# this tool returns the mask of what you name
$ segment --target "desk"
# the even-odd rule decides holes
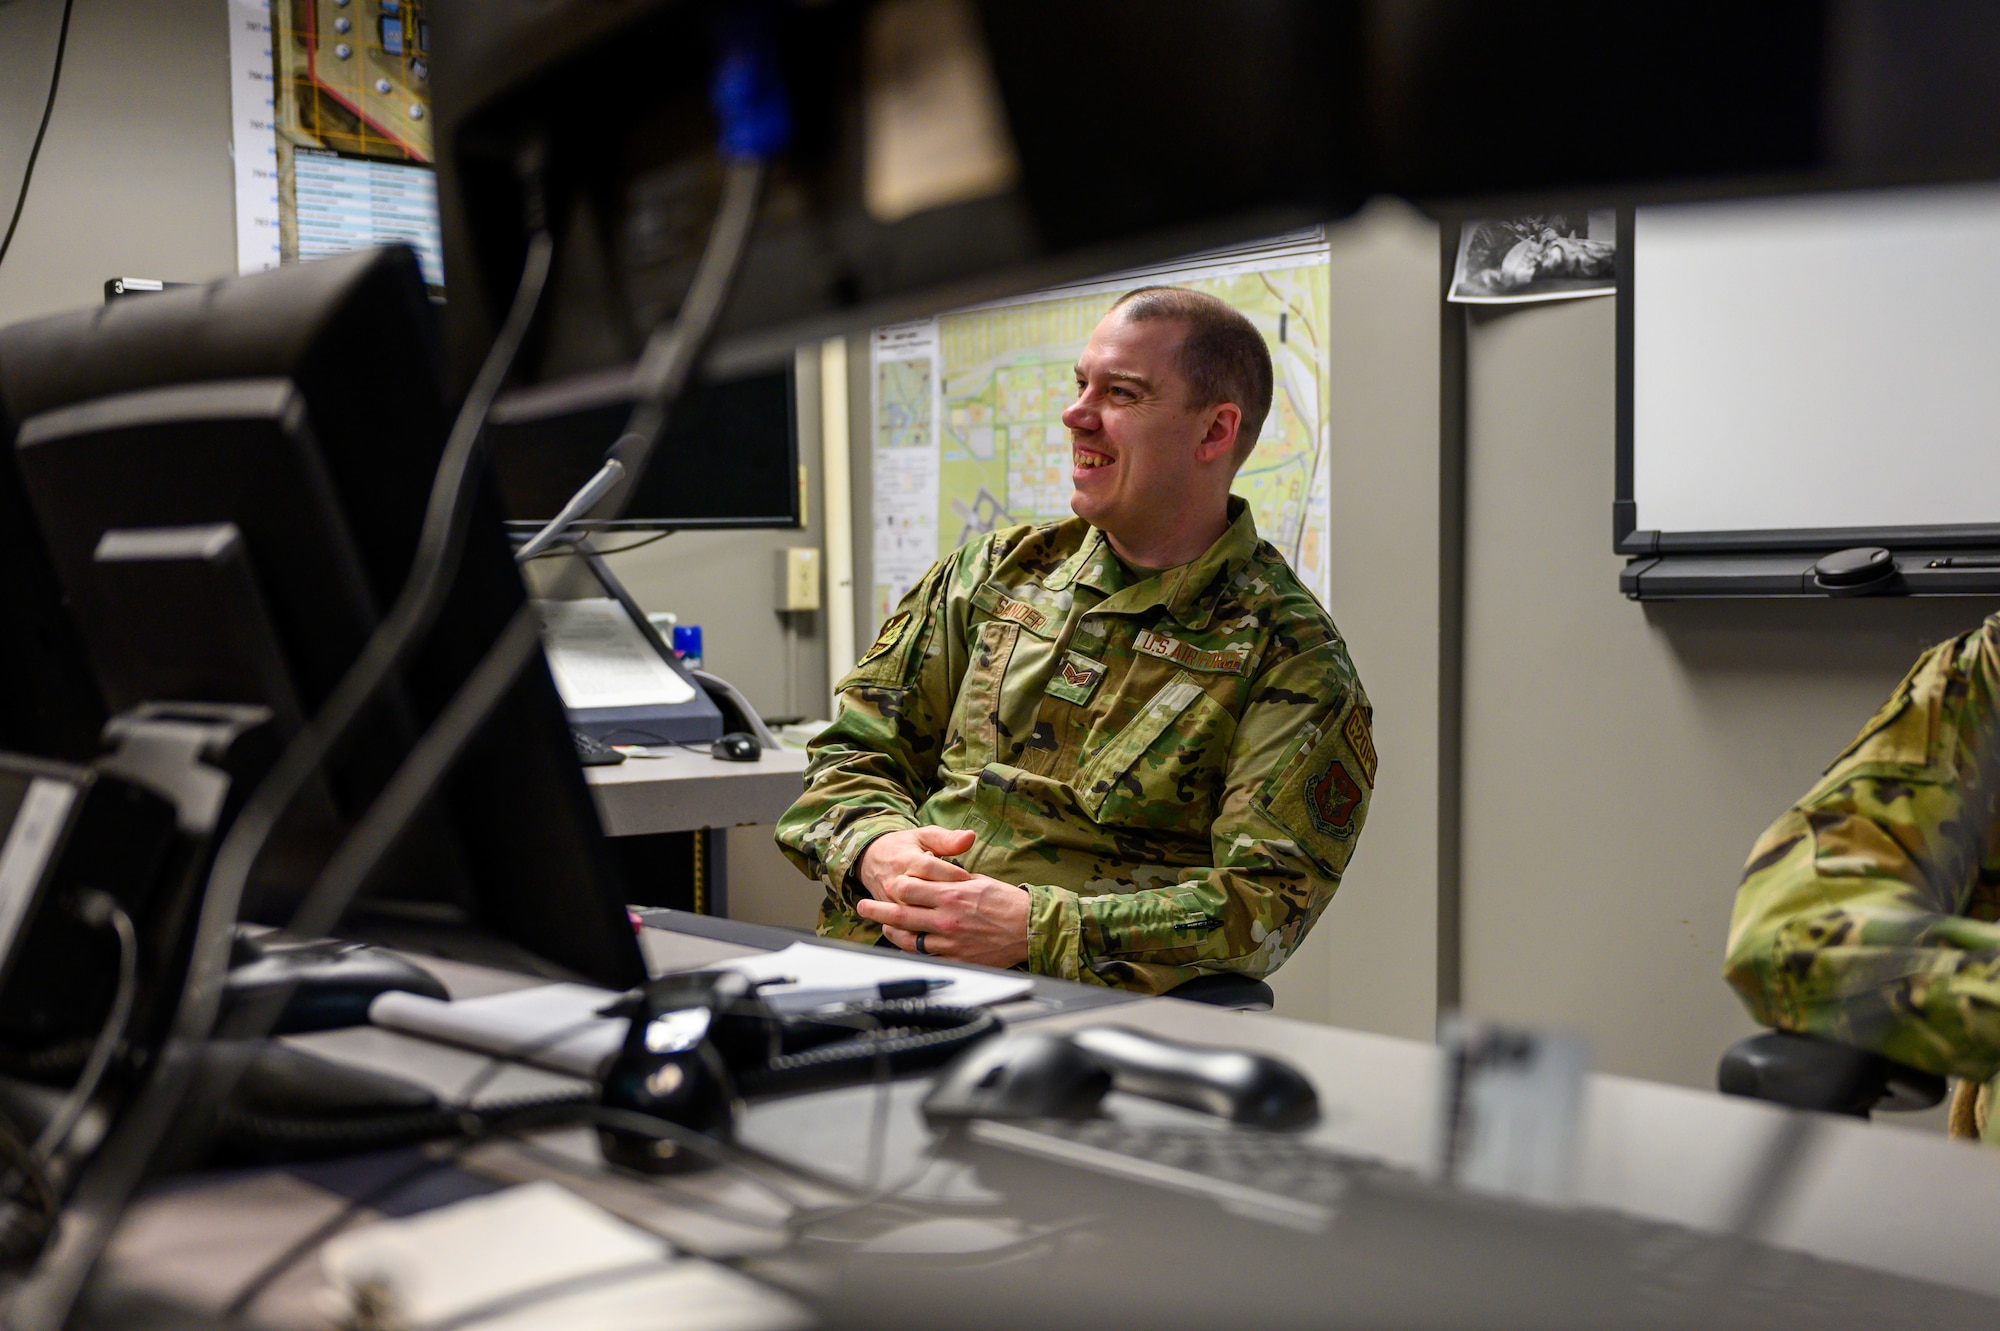
[[[1866,1283],[1857,1266],[2000,1298],[2000,1272],[1990,1235],[2000,1207],[2000,1153],[1893,1128],[1809,1115],[1797,1175],[1762,1229],[1768,1243],[1852,1266],[1828,1277]],[[1619,1077],[1590,1078],[1581,1145],[1581,1204],[1707,1231],[1727,1231],[1759,1160],[1794,1118],[1770,1106]],[[1311,1137],[1327,1147],[1406,1169],[1426,1158],[1438,1053],[1427,1044],[1163,999],[1134,999],[1103,1010],[1058,1013],[1038,1019],[1050,1029],[1110,1020],[1182,1039],[1263,1050],[1291,1060],[1313,1079],[1327,1113]],[[112,1247],[100,1297],[140,1289],[209,1310],[249,1271],[336,1207],[377,1164],[362,1161],[169,1182],[140,1201]],[[531,1144],[489,1143],[428,1183],[432,1202],[531,1178],[549,1177],[693,1253],[749,1260],[757,1272],[785,1284],[830,1278],[779,1247],[771,1228],[783,1209],[773,1198],[734,1174],[717,1172],[646,1182],[610,1175],[600,1167],[588,1132],[545,1133]],[[744,1146],[799,1171],[786,1184],[810,1205],[839,1199],[842,1185],[865,1185],[871,1123],[885,1105],[888,1149],[876,1177],[909,1181],[913,1197],[980,1205],[983,1195],[967,1168],[943,1156],[916,1111],[925,1083],[906,1080],[881,1100],[870,1087],[828,1092],[752,1106],[737,1133]],[[448,1095],[484,1066],[482,1057],[379,1030],[359,1029],[299,1038],[318,1053],[396,1072]],[[658,913],[643,939],[650,966],[671,969],[705,964],[796,937],[787,931]],[[309,1325],[315,1274],[309,1264],[278,1286],[256,1312],[259,1323],[285,1327]],[[448,988],[465,997],[530,982],[471,967],[435,964]],[[530,1069],[509,1069],[488,1093],[507,1097],[571,1081]],[[1206,1232],[1179,1257],[1209,1270]],[[1149,1288],[1132,1291],[1150,1310],[1171,1291]],[[423,1209],[418,1198],[398,1200],[390,1209]],[[963,1310],[965,1325],[983,1324],[976,1308]]]
[[[797,750],[765,750],[760,761],[752,763],[723,762],[697,750],[659,749],[656,756],[629,758],[621,764],[583,769],[605,832],[614,837],[774,823],[802,794],[807,755]]]
[[[649,751],[651,756],[629,757],[622,764],[583,768],[604,832],[613,837],[633,837],[664,833],[694,833],[693,903],[710,915],[728,915],[727,827],[738,825],[774,824],[801,795],[807,754],[791,750],[764,750],[760,762],[749,763],[724,762],[702,751],[667,747]]]

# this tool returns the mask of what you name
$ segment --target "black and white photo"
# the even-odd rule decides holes
[[[1478,219],[1463,224],[1449,301],[1463,303],[1516,303],[1612,294],[1615,288],[1617,254],[1615,210],[1534,214],[1505,219]]]

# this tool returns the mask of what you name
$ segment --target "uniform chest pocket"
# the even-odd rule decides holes
[[[1216,795],[1235,719],[1184,669],[1166,683],[1120,732],[1087,759],[1078,774],[1076,789],[1080,806],[1099,824],[1153,827],[1165,830],[1193,830],[1212,821]]]
[[[952,735],[947,744],[947,764],[962,770],[975,770],[995,760],[997,747],[1003,685],[1021,628],[1019,624],[990,619],[977,625],[972,636],[967,669],[959,692]],[[948,752],[956,745],[960,751],[955,757]]]

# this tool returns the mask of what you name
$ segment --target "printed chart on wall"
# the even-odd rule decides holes
[[[239,272],[249,273],[360,248],[402,242],[416,250],[426,283],[439,295],[443,285],[429,87],[429,24],[423,0],[225,0],[229,13]]]
[[[1070,518],[1070,449],[1059,415],[1074,397],[1073,365],[1091,331],[1118,294],[1147,283],[1182,285],[1218,296],[1245,314],[1263,334],[1274,358],[1273,409],[1233,489],[1250,501],[1260,534],[1283,553],[1308,585],[1325,596],[1329,264],[1326,237],[1316,229],[1247,247],[875,330],[872,346],[874,442],[874,602],[878,624],[939,556],[997,527]]]

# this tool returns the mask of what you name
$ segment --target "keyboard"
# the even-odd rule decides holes
[[[983,1119],[967,1125],[971,1137],[985,1144],[1184,1193],[1205,1196],[1236,1209],[1253,1208],[1278,1219],[1319,1227],[1329,1222],[1359,1166],[1298,1138],[1277,1133],[1170,1126],[1137,1126],[1110,1119],[1050,1120],[1022,1124]]]
[[[585,767],[614,765],[625,761],[626,755],[597,739],[579,730],[573,729],[571,733],[578,761]]]
[[[1343,1261],[1448,1270],[1490,1248],[1533,1240],[1539,1250],[1516,1248],[1502,1264],[1519,1263],[1527,1290],[1509,1289],[1499,1306],[1536,1306],[1535,1281],[1634,1327],[1817,1325],[1825,1327],[1992,1326],[1994,1303],[1983,1296],[1683,1227],[1589,1208],[1539,1208],[1458,1192],[1401,1169],[1336,1154],[1295,1135],[1101,1119],[1038,1121],[973,1120],[964,1129],[981,1146],[1136,1186],[1113,1214],[1149,1216],[1145,1192],[1162,1190],[1205,1199],[1233,1214],[1294,1230],[1294,1250],[1267,1228],[1261,1250],[1295,1252],[1294,1266],[1324,1271],[1331,1287]],[[1241,1307],[1288,1307],[1279,1291],[1245,1288]],[[1371,1254],[1370,1240],[1400,1235],[1389,1248]],[[1082,1194],[1098,1204],[1112,1205],[1100,1186]],[[1073,1291],[1089,1292],[1095,1279],[1086,1270]],[[1587,1295],[1572,1287],[1582,1279],[1598,1283]],[[1556,1315],[1546,1325],[1574,1324]]]

